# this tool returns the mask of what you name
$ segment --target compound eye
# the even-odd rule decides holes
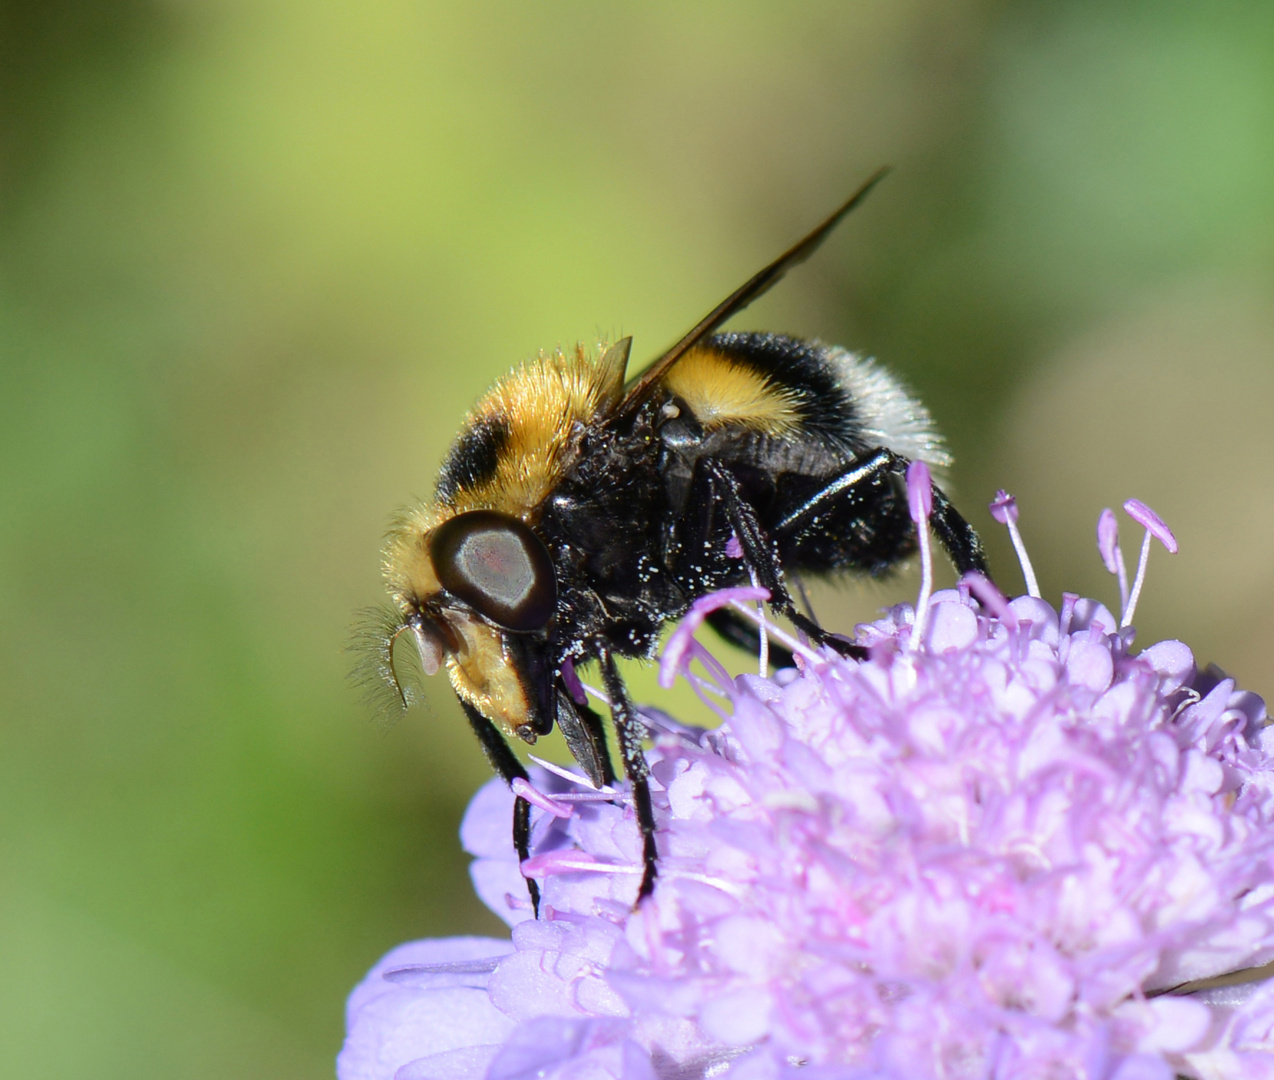
[[[460,514],[439,526],[430,540],[430,554],[441,586],[492,622],[508,630],[523,632],[544,628],[552,614],[556,603],[556,581],[550,554],[543,543],[522,520],[493,510],[476,510]]]

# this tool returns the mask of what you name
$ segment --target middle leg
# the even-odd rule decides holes
[[[712,478],[715,495],[722,500],[735,535],[739,540],[745,562],[754,573],[758,583],[769,591],[771,607],[817,644],[828,646],[844,655],[860,659],[866,656],[866,650],[826,631],[798,609],[787,589],[777,547],[760,523],[754,509],[744,496],[739,482],[725,465],[715,461],[704,461],[704,465]]]

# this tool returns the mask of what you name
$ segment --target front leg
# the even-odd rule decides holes
[[[514,779],[530,780],[528,774],[494,723],[461,698],[460,704],[490,763],[496,772],[510,785]],[[514,845],[521,863],[529,859],[530,827],[530,803],[519,795],[515,800],[512,829]],[[538,884],[533,878],[524,878],[536,918],[539,914],[540,896]]]
[[[625,771],[630,782],[638,824],[642,840],[643,872],[637,898],[637,905],[652,893],[658,870],[655,837],[656,829],[649,786],[649,769],[641,745],[647,731],[628,695],[612,654],[608,650],[602,652],[600,660],[603,682],[611,703],[612,716],[616,729]]]

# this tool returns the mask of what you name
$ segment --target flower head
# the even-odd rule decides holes
[[[340,1078],[689,1077],[1004,1078],[1144,1080],[1274,1076],[1274,990],[1167,993],[1189,982],[1274,960],[1274,746],[1262,701],[1213,669],[1199,672],[1186,645],[1167,640],[1135,653],[1132,632],[1100,603],[1067,594],[1059,612],[1035,595],[1007,601],[984,579],[927,596],[921,612],[903,604],[857,632],[870,655],[860,662],[795,643],[803,671],[730,679],[691,635],[713,603],[753,612],[754,590],[737,590],[703,600],[670,641],[664,668],[687,677],[729,718],[710,731],[650,713],[652,782],[659,822],[660,875],[655,895],[635,910],[642,846],[625,791],[597,791],[568,769],[538,769],[532,780],[542,798],[529,861],[519,868],[507,836],[512,794],[495,780],[476,795],[462,830],[480,896],[512,926],[512,943],[470,939],[417,943],[390,954],[353,994]],[[541,880],[542,917],[531,918],[521,873]]]

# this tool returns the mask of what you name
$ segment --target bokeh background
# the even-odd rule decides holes
[[[1139,620],[1144,640],[1180,636],[1258,691],[1274,692],[1274,12],[1268,2],[865,0],[807,3],[408,2],[404,0],[3,0],[0,24],[0,1072],[29,1079],[329,1077],[347,991],[383,950],[408,937],[496,929],[471,898],[455,832],[465,800],[488,773],[444,686],[391,729],[373,723],[344,679],[351,613],[379,599],[378,544],[390,510],[427,492],[462,411],[496,374],[542,347],[631,331],[637,357],[650,357],[886,161],[896,171],[818,256],[735,324],[833,339],[883,358],[922,393],[952,441],[958,501],[990,538],[1003,581],[1018,584],[1014,561],[983,508],[997,485],[1014,489],[1044,588],[1115,594],[1092,545],[1097,512],[1134,494],[1161,511],[1182,540],[1178,557],[1155,552]],[[821,615],[848,623],[912,592],[909,578],[820,595]]]

